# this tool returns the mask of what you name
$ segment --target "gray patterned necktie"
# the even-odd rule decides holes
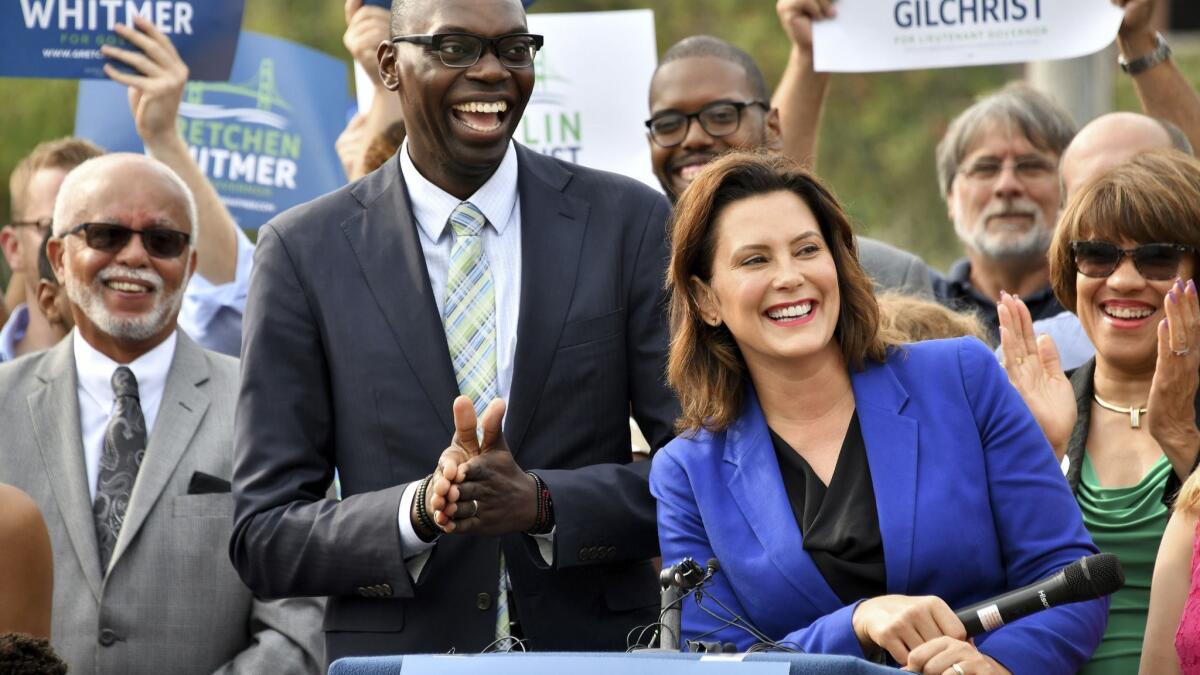
[[[137,474],[144,458],[147,441],[145,423],[140,403],[136,377],[128,367],[120,366],[113,373],[111,381],[115,398],[113,411],[105,432],[99,466],[98,482],[93,508],[102,574],[106,571],[124,520]]]

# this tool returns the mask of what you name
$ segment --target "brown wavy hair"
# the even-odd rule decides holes
[[[1200,252],[1200,161],[1175,150],[1164,149],[1143,153],[1102,173],[1087,183],[1068,204],[1061,217],[1049,252],[1051,287],[1064,308],[1076,312],[1076,269],[1070,244],[1074,240],[1102,239],[1119,244],[1122,238],[1141,243],[1173,243],[1189,245]],[[1200,285],[1200,264],[1192,276]]]
[[[761,152],[735,152],[717,160],[704,170],[678,198],[670,230],[672,248],[667,281],[670,298],[671,340],[668,363],[668,381],[681,401],[682,413],[675,426],[679,434],[703,429],[719,433],[740,415],[747,375],[746,364],[732,334],[724,324],[714,327],[704,322],[691,279],[695,277],[709,283],[717,241],[718,222],[723,210],[734,202],[761,195],[784,191],[795,193],[813,212],[836,266],[841,300],[834,336],[849,367],[860,370],[867,360],[884,361],[888,348],[900,342],[881,329],[879,309],[871,281],[859,263],[855,238],[850,222],[836,198],[813,174],[783,156]]]

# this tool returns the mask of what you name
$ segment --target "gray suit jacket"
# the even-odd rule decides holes
[[[877,292],[890,290],[927,298],[933,298],[933,290],[929,266],[921,259],[913,254],[880,241],[865,237],[857,236],[860,263],[875,283]]]
[[[238,386],[237,360],[203,350],[180,332],[159,411],[107,575],[101,573],[82,446],[73,342],[69,337],[51,350],[19,359],[0,367],[0,481],[23,489],[35,499],[47,522],[53,546],[55,574],[51,644],[75,674],[318,672],[323,659],[318,632],[322,604],[313,598],[259,603],[241,582],[225,554],[232,526],[233,500],[230,493],[189,494],[189,482],[197,471],[225,480],[231,477],[233,418]]]

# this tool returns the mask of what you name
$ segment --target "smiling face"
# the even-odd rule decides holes
[[[989,259],[1026,260],[1044,256],[1051,241],[1060,203],[1060,184],[1056,171],[1058,156],[1038,149],[1017,130],[1004,125],[994,124],[983,131],[963,159],[959,173],[952,182],[947,196],[948,212],[958,236],[969,249]]]
[[[778,111],[767,112],[757,106],[748,106],[741,113],[738,129],[734,133],[715,138],[706,133],[697,120],[691,120],[684,142],[670,148],[662,148],[649,138],[653,170],[665,192],[674,200],[687,187],[702,168],[720,154],[733,149],[756,149],[764,146],[778,148]],[[746,71],[738,64],[717,57],[689,57],[668,62],[658,69],[652,81],[650,92],[650,117],[670,110],[692,115],[708,104],[719,101],[748,102],[756,99]]]
[[[491,49],[486,48],[475,65],[459,69],[444,65],[438,55],[422,45],[400,43],[380,49],[380,64],[384,85],[401,96],[410,154],[416,167],[434,184],[464,200],[488,179],[502,160],[534,87],[534,66],[506,69]],[[523,5],[516,0],[411,0],[403,29],[408,35],[459,32],[491,37],[527,31]]]
[[[108,252],[88,247],[83,232],[50,240],[47,254],[73,306],[72,315],[81,335],[98,350],[109,355],[143,353],[173,333],[185,286],[195,266],[195,248],[189,247],[175,259],[149,256],[140,236],[135,235],[118,251]],[[78,185],[67,212],[69,221],[55,227],[60,233],[84,222],[120,224],[135,230],[163,228],[191,233],[186,198],[177,185],[138,159],[115,162]]]
[[[751,372],[816,356],[840,358],[840,347],[833,338],[840,313],[840,296],[836,264],[809,205],[792,192],[782,191],[743,199],[724,207],[716,223],[717,237],[709,282],[693,281],[704,319],[723,322],[734,338]]]
[[[1076,273],[1076,311],[1082,326],[1096,348],[1098,358],[1127,371],[1153,371],[1157,358],[1157,325],[1166,317],[1164,305],[1165,297],[1173,284],[1173,280],[1155,281],[1145,279],[1137,269],[1131,257],[1125,256],[1112,274],[1105,278],[1095,278]],[[1177,274],[1184,279],[1192,278],[1195,268],[1194,255],[1188,254],[1183,257]],[[1129,249],[1142,243],[1124,239],[1116,243],[1122,248]]]

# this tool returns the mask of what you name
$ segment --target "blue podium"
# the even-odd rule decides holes
[[[649,651],[629,653],[517,653],[470,655],[417,655],[343,658],[333,662],[328,675],[510,675],[609,675],[617,673],[671,675],[867,675],[895,674],[895,670],[852,657],[810,654],[760,653],[729,655],[707,655]]]

